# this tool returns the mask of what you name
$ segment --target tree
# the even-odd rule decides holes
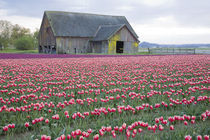
[[[24,36],[23,36],[19,38],[14,41],[14,46],[15,44],[16,49],[21,50],[29,50],[34,49],[34,40],[32,36],[28,35]]]
[[[36,48],[37,50],[38,44],[38,39],[39,33],[39,29],[35,29],[37,30],[33,33],[34,44],[34,48]]]
[[[11,35],[11,39],[14,41],[17,39],[27,35],[30,35],[30,29],[19,26],[21,25],[16,24],[14,25],[13,26]]]
[[[12,30],[13,24],[12,26],[11,22],[4,20],[0,20],[0,47],[2,48],[4,48],[2,47],[7,48],[10,42],[10,41]]]
[[[40,29],[36,29],[34,33],[33,32],[33,37],[38,40],[39,30]]]
[[[5,20],[0,20],[0,51],[3,47],[6,48],[9,46],[13,46],[17,49],[25,50],[30,49],[35,49],[38,45],[38,37],[39,31],[37,28],[36,31],[33,33],[31,33],[30,29],[23,27],[17,24],[14,25],[10,22]],[[24,42],[25,41],[27,42]],[[22,45],[24,46],[21,46]]]

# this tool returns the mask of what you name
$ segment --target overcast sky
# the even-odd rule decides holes
[[[61,11],[80,12],[101,14],[116,15],[122,15],[126,17],[138,35],[140,41],[147,41],[149,42],[166,44],[171,43],[175,44],[190,43],[210,43],[210,0],[0,0],[0,19],[10,21],[14,24],[19,24],[25,27],[29,28],[33,31],[40,26],[44,11],[47,10]]]

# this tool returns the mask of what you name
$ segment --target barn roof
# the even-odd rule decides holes
[[[137,40],[139,38],[127,20],[124,16],[120,16],[102,15],[83,13],[63,12],[61,11],[45,11],[45,13],[49,21],[55,36],[62,36],[81,37],[94,37],[96,33],[99,28],[100,25],[101,27],[101,33],[105,33],[106,35],[105,36],[110,34],[112,29],[115,30],[121,25],[123,24],[127,26],[127,27]],[[104,27],[108,25],[112,25],[109,27]],[[107,29],[109,31],[104,31]]]
[[[96,41],[106,40],[108,39],[114,34],[118,31],[124,26],[126,25],[124,24],[120,24],[116,25],[103,25],[99,26],[99,27],[94,38],[91,40]]]

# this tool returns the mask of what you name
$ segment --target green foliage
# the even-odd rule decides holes
[[[30,29],[23,27],[17,24],[13,25],[11,22],[4,20],[0,20],[0,50],[6,49],[10,46],[14,46],[20,50],[24,50],[33,49],[38,46],[38,35],[39,31],[38,29],[33,33],[31,33]],[[24,43],[23,44],[23,40],[28,40]],[[22,47],[17,45],[21,45],[21,44],[23,45]],[[25,45],[27,45],[27,46],[23,46]],[[33,46],[32,44],[33,42]]]
[[[38,49],[38,39],[39,33],[39,29],[35,29],[37,30],[33,33],[34,45],[35,48]]]
[[[16,48],[16,49],[21,50],[30,50],[34,48],[34,41],[33,37],[29,36],[25,36],[21,37],[15,40],[14,44]]]
[[[13,41],[14,41],[19,38],[23,37],[23,36],[31,34],[30,33],[30,29],[19,26],[21,25],[15,24],[12,29],[12,32],[11,37]]]

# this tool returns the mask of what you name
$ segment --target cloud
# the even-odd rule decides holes
[[[145,25],[139,24],[135,25],[133,25],[133,26],[138,33],[140,34],[139,36],[141,41],[148,41],[156,43],[168,44],[172,43],[174,44],[179,43],[177,44],[188,43],[210,43],[209,41],[210,35],[210,28],[204,27],[190,28],[192,27],[185,28],[187,27],[182,27],[176,26],[170,27],[154,26],[154,24],[150,25],[150,24]]]
[[[4,9],[0,9],[0,19],[3,20],[7,20],[11,22],[13,24],[18,24],[24,27],[31,29],[32,33],[33,32],[38,28],[40,27],[41,23],[41,19],[39,18],[30,17],[24,16],[12,15],[8,15],[8,11]]]
[[[42,17],[45,10],[68,11],[74,12],[95,13],[99,14],[120,15],[124,15],[129,21],[136,31],[139,36],[141,41],[146,41],[165,42],[169,43],[169,41],[180,43],[181,42],[189,43],[190,42],[189,38],[192,39],[191,42],[197,41],[197,43],[204,42],[210,42],[209,38],[210,30],[209,31],[210,25],[210,7],[209,0],[142,0],[77,0],[38,0],[34,1],[28,0],[22,0],[21,2],[18,0],[0,0],[0,18],[11,20],[13,23],[17,22],[17,23],[27,27],[34,28],[39,28],[40,26]]]
[[[137,3],[139,3],[143,4],[147,6],[155,7],[164,5],[168,4],[167,5],[173,4],[174,0],[136,0]]]
[[[2,0],[0,0],[0,8],[3,8],[5,6],[6,2]]]

